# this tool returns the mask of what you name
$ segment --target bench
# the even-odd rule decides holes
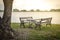
[[[39,26],[41,30],[41,25],[44,24],[46,24],[46,26],[49,25],[51,26],[51,23],[52,17],[50,18],[46,18],[36,19],[41,21],[37,22],[36,20],[35,25],[36,25],[35,27],[36,29],[38,25]]]
[[[28,22],[29,23],[29,27],[31,27],[31,22],[32,22],[36,25],[35,27],[36,29],[38,25],[41,29],[41,27],[42,24],[46,24],[46,26],[49,25],[51,26],[51,23],[52,17],[48,18],[44,18],[38,19],[34,19],[31,17],[20,17],[20,28],[22,25],[25,29],[25,25],[24,24]]]
[[[52,17],[50,18],[42,18],[41,20],[41,24],[43,24],[43,23],[47,25],[45,26],[50,25],[51,27],[51,23]]]
[[[25,29],[25,25],[24,24],[26,23],[30,21],[27,21],[34,18],[31,17],[20,17],[20,28],[22,25]]]
[[[52,17],[50,18],[42,18],[39,20],[41,21],[36,23],[36,27],[39,26],[41,27],[42,24],[46,24],[46,26],[49,25],[51,26],[51,23]]]

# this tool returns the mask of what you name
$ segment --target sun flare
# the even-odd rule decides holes
[[[14,0],[13,8],[16,8],[20,10],[23,9],[29,10],[34,9],[46,10],[50,10],[52,8],[50,4],[51,3],[46,2],[48,1],[40,0]]]

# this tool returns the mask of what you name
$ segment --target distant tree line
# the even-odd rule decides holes
[[[13,9],[13,12],[40,12],[40,10],[38,8],[36,11],[32,9],[28,11],[29,10],[22,9],[24,10]]]
[[[52,9],[48,11],[49,10],[43,10],[45,11],[37,9],[35,10],[32,9],[28,11],[29,10],[22,9],[24,10],[14,9],[13,8],[13,12],[60,12],[60,9]],[[0,10],[0,12],[3,12],[5,10]]]
[[[52,9],[49,11],[54,12],[60,12],[60,9]]]
[[[60,9],[51,9],[50,11],[46,10],[42,11],[44,10],[38,10],[40,9],[32,10],[34,9],[29,10],[29,11],[24,9],[24,10],[13,9],[13,12],[60,12]]]

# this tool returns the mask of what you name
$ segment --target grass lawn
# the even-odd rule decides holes
[[[45,25],[41,26],[41,31],[40,28],[34,29],[33,29],[27,28],[29,29],[24,28],[24,32],[27,32],[28,34],[27,33],[28,37],[27,36],[28,40],[60,40],[60,24],[52,24],[51,28],[50,26],[48,26],[46,27]],[[19,23],[12,23],[11,26],[13,29],[19,29],[21,32],[20,28],[21,30],[20,25]],[[17,40],[22,40],[20,36],[20,39]],[[19,33],[19,35],[20,35],[20,34]]]

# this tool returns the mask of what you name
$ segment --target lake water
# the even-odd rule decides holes
[[[13,23],[19,23],[20,21],[19,22],[19,17],[33,17],[34,19],[47,18],[52,17],[52,23],[55,24],[60,24],[60,12],[12,12],[12,16],[11,21]],[[0,16],[2,17],[3,16],[3,12],[0,12]]]

